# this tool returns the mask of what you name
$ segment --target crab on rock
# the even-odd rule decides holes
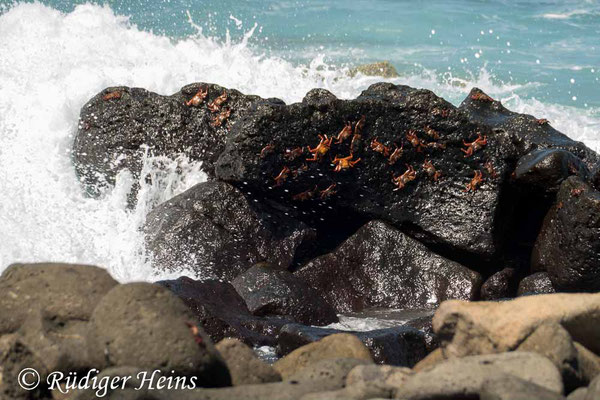
[[[320,142],[314,149],[309,147],[308,148],[309,152],[313,154],[312,158],[308,158],[307,161],[320,161],[323,157],[329,150],[331,146],[333,138],[328,138],[328,136],[319,135]]]
[[[320,192],[320,197],[323,201],[324,200],[328,198],[337,193],[337,192],[335,189],[337,185],[335,184],[337,183],[332,183],[329,187],[321,191]]]
[[[212,127],[219,127],[230,117],[231,113],[231,109],[229,108],[224,108],[219,114],[214,117],[211,123]]]
[[[406,139],[412,144],[413,148],[414,146],[417,150],[417,152],[422,152],[423,144],[421,141],[417,136],[415,131],[413,130],[409,130],[406,135]]]
[[[198,92],[188,101],[186,102],[186,106],[192,106],[196,107],[203,103],[206,98],[208,94],[208,89],[206,88],[200,88]]]
[[[472,191],[476,191],[483,181],[483,175],[481,171],[474,171],[474,176],[470,182],[470,183],[466,185],[466,189],[462,191],[467,192]]]
[[[227,101],[228,97],[227,92],[224,90],[222,94],[216,98],[211,102],[207,105],[208,109],[212,112],[215,113],[219,111],[221,106]]]
[[[433,164],[428,160],[426,159],[423,164],[422,166],[424,170],[427,174],[429,176],[433,179],[433,181],[437,182],[441,175],[441,171],[437,171]]]
[[[396,145],[395,144],[395,149],[389,157],[389,165],[393,165],[402,157],[403,153],[403,144],[400,148]]]
[[[344,127],[337,136],[335,144],[339,144],[343,142],[351,136],[353,131],[351,122],[347,122]]]
[[[397,187],[394,191],[400,190],[404,188],[405,187],[407,183],[416,179],[416,172],[411,165],[407,165],[407,170],[401,175],[397,177],[392,176],[392,181]]]
[[[291,171],[287,166],[284,166],[278,176],[274,178],[275,182],[275,186],[281,186],[288,178]]]
[[[380,153],[385,157],[389,157],[390,153],[389,147],[385,146],[383,143],[379,142],[377,138],[374,138],[371,142],[370,146],[373,151]]]
[[[478,138],[472,142],[471,143],[467,143],[467,142],[463,140],[463,144],[468,148],[464,149],[460,149],[465,153],[465,158],[472,156],[474,153],[481,149],[486,145],[487,145],[487,136],[483,136],[483,138],[481,134],[478,134]]]
[[[343,170],[349,169],[355,166],[361,159],[359,158],[355,160],[352,160],[353,156],[351,153],[348,157],[340,158],[338,158],[337,154],[333,161],[333,163],[335,166],[334,171],[336,172],[340,172]]]

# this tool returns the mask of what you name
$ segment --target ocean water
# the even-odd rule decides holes
[[[549,119],[554,127],[595,149],[600,149],[600,6],[596,0],[499,1],[299,0],[228,0],[216,1],[186,0],[112,1],[93,3],[78,1],[9,2],[0,0],[0,271],[12,262],[59,261],[104,265],[120,281],[151,280],[171,276],[154,274],[145,256],[140,229],[150,208],[206,179],[196,163],[189,163],[184,156],[171,160],[147,156],[145,169],[154,176],[151,186],[144,182],[135,209],[125,208],[132,177],[125,171],[119,176],[116,187],[99,199],[86,198],[79,185],[69,156],[80,109],[89,98],[108,85],[140,86],[163,94],[171,94],[187,83],[198,81],[213,82],[245,92],[296,102],[314,87],[324,87],[342,98],[352,98],[381,77],[347,76],[354,65],[389,59],[401,75],[387,81],[430,89],[458,105],[474,85],[481,88],[513,110]]]

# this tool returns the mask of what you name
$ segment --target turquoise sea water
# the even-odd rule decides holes
[[[188,22],[188,13],[205,34],[224,40],[228,30],[233,40],[239,38],[256,23],[258,28],[250,42],[257,52],[280,56],[295,63],[307,63],[321,55],[329,65],[350,65],[382,60],[390,60],[402,74],[411,75],[425,73],[433,74],[439,79],[459,84],[479,76],[483,68],[496,83],[519,85],[521,93],[540,100],[584,108],[600,106],[600,3],[588,0],[562,0],[482,1],[471,0],[417,1],[392,0],[155,0],[118,0],[105,2],[118,14],[128,16],[139,28],[176,39],[195,34],[196,30]],[[79,1],[54,0],[43,3],[69,13]]]
[[[264,97],[278,97],[287,102],[300,101],[308,90],[322,86],[342,98],[352,98],[381,77],[348,76],[351,66],[388,59],[401,75],[387,81],[429,89],[458,105],[476,85],[513,110],[549,119],[554,127],[598,151],[600,145],[600,6],[597,1],[504,1],[296,0],[218,0],[119,0],[93,3],[78,1],[53,0],[33,2],[0,0],[0,271],[12,262],[51,261],[87,263],[106,267],[121,281],[169,278],[155,275],[145,255],[141,228],[151,207],[206,179],[199,166],[183,157],[167,160],[147,155],[143,173],[153,176],[150,182],[143,180],[135,208],[126,208],[128,192],[134,183],[126,170],[118,176],[116,187],[97,200],[83,194],[72,165],[70,153],[80,110],[88,99],[107,86],[121,85],[142,87],[161,94],[171,94],[192,81],[212,82]]]

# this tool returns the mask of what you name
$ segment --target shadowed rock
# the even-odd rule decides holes
[[[538,272],[524,278],[519,284],[517,296],[541,294],[555,293],[555,289],[553,287],[547,272]]]
[[[503,298],[513,297],[516,290],[517,282],[517,271],[512,268],[506,268],[494,274],[484,282],[481,288],[481,300],[497,300]]]
[[[267,261],[281,269],[287,269],[295,258],[298,248],[313,240],[315,235],[314,231],[302,223],[286,215],[286,210],[276,210],[265,202],[251,202],[239,190],[224,182],[205,182],[197,185],[155,208],[148,216],[144,229],[146,236],[146,247],[152,256],[154,268],[161,270],[191,269],[204,278],[211,277],[228,281],[258,262]]]
[[[372,221],[364,226],[333,252],[317,258],[313,260],[299,270],[296,274],[321,293],[339,312],[358,311],[371,307],[410,308],[432,307],[447,299],[473,299],[477,296],[481,282],[480,275],[457,263],[435,254],[420,243],[381,221]]]

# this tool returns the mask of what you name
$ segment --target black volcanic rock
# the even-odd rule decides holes
[[[595,153],[547,126],[538,124],[533,117],[512,113],[504,118],[503,123],[492,119],[485,107],[496,109],[495,115],[506,111],[498,102],[469,98],[459,110],[429,91],[383,83],[371,86],[354,100],[340,100],[322,89],[309,92],[301,103],[288,105],[270,102],[256,103],[234,126],[224,151],[216,163],[217,178],[239,185],[243,183],[281,203],[294,205],[315,221],[357,220],[382,219],[430,245],[464,255],[477,265],[479,261],[498,254],[511,238],[511,219],[515,205],[513,192],[506,191],[509,178],[519,158],[538,146],[566,148],[589,163],[596,161]],[[333,142],[330,149],[319,162],[308,161],[307,146],[314,148],[319,144],[319,133],[335,137],[347,121],[357,121],[365,116],[360,138],[351,145],[352,137],[340,144]],[[391,166],[388,158],[370,147],[375,139],[394,152],[395,146],[403,146],[403,155]],[[408,182],[403,189],[397,190],[390,178],[404,173],[409,165],[416,170],[416,179]],[[334,157],[347,157],[352,153],[354,160],[361,159],[351,168],[336,173],[332,164]],[[463,141],[472,142],[480,135],[488,142],[467,158]],[[483,184],[474,191],[465,190],[477,171],[482,172]],[[441,174],[436,181],[422,166],[427,159]],[[422,144],[431,144],[431,147],[413,146],[406,136],[411,130]],[[285,167],[291,171],[287,179],[277,186],[274,179]],[[305,152],[296,158],[290,157],[288,150],[301,148]],[[334,193],[323,191],[335,184]],[[521,122],[520,117],[536,126]],[[264,148],[273,150],[262,154]]]
[[[202,168],[212,176],[215,161],[224,147],[228,130],[243,112],[260,99],[256,96],[247,96],[236,90],[229,90],[217,85],[202,83],[195,83],[183,87],[179,92],[169,96],[164,96],[139,88],[117,87],[107,88],[88,101],[81,110],[79,126],[73,149],[73,158],[77,172],[89,193],[95,195],[99,194],[104,186],[114,184],[117,173],[123,169],[129,169],[137,179],[141,171],[144,154],[174,157],[182,153],[191,160],[202,161]],[[225,89],[229,100],[222,106],[231,108],[231,117],[220,127],[211,126],[215,114],[207,109],[207,104],[223,93]],[[190,100],[200,88],[208,88],[208,98],[198,107],[185,105],[186,101]]]
[[[518,279],[516,270],[512,268],[506,268],[489,277],[483,284],[481,288],[481,300],[496,300],[504,298],[513,297],[516,291]]]
[[[586,292],[596,292],[600,290],[600,193],[577,177],[570,177],[562,183],[556,199],[556,204],[548,213],[536,242],[532,258],[532,267],[537,271],[547,271],[553,286],[557,291]]]
[[[555,289],[553,287],[547,272],[536,272],[522,279],[519,285],[517,294],[518,296],[540,294],[555,293]]]
[[[146,247],[153,257],[153,267],[163,270],[176,270],[182,267],[195,270],[203,278],[215,278],[230,281],[241,272],[258,262],[267,261],[281,269],[287,269],[292,263],[299,248],[314,240],[315,234],[311,228],[287,215],[285,209],[275,209],[266,202],[250,201],[237,189],[226,183],[213,181],[198,184],[185,192],[158,206],[148,215],[144,229],[146,236]]]
[[[321,293],[339,312],[358,311],[371,307],[416,308],[432,307],[447,299],[457,299],[472,300],[478,295],[481,283],[480,275],[457,263],[435,254],[420,243],[381,221],[373,221],[368,223],[333,252],[314,259],[295,273]]]
[[[302,346],[319,340],[327,336],[338,333],[353,333],[368,347],[375,362],[401,366],[411,367],[427,355],[426,335],[418,330],[408,326],[403,326],[373,330],[364,332],[352,332],[329,328],[310,327],[298,324],[288,324],[281,329],[278,340],[277,350],[278,356],[283,356]]]
[[[187,277],[181,277],[176,280],[170,280],[157,282],[170,290],[179,297],[196,316],[204,329],[213,341],[217,342],[227,337],[237,338],[249,345],[257,346],[268,345],[275,346],[278,332],[285,325],[293,321],[287,318],[264,317],[258,317],[251,314],[243,301],[231,284],[213,280],[197,281]]]
[[[288,316],[303,324],[312,325],[325,325],[339,321],[335,311],[320,294],[317,290],[310,287],[301,279],[287,271],[276,270],[267,264],[260,264],[254,266],[241,274],[231,282],[237,292],[244,300],[248,308],[252,314],[261,316],[276,315]]]
[[[563,180],[572,175],[577,175],[584,179],[588,178],[589,170],[582,160],[566,150],[554,149],[539,149],[531,152],[519,159],[515,172],[515,181],[520,184],[541,192],[557,192]]]

